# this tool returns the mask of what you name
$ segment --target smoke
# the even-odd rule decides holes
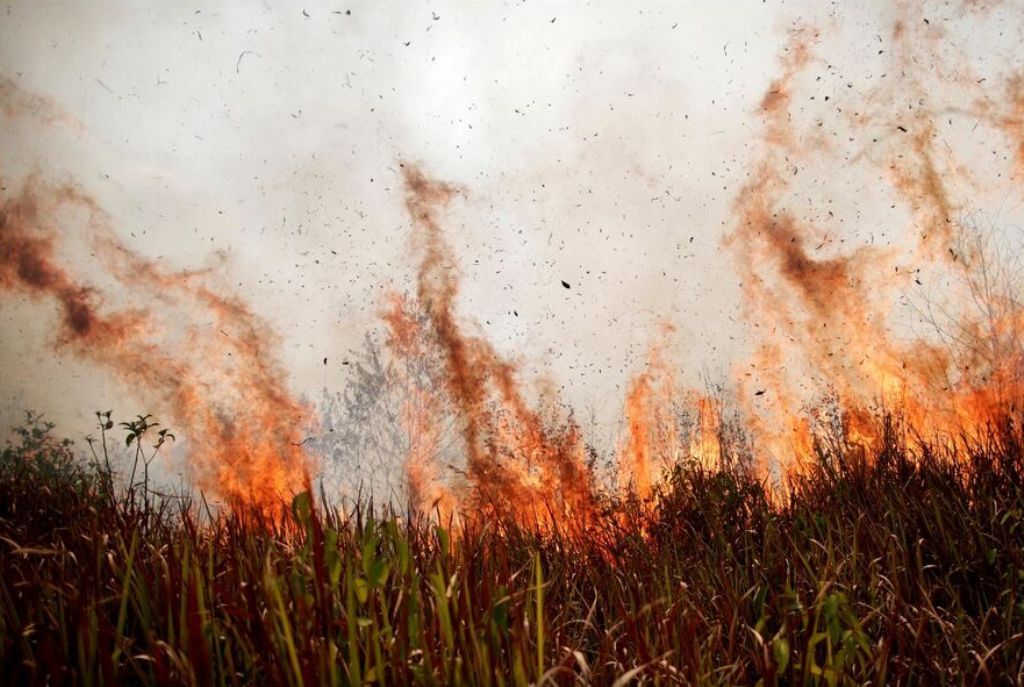
[[[559,366],[602,382],[603,397],[616,382],[593,361],[568,361],[582,346],[614,352],[598,359],[618,372],[633,365],[617,358],[624,343],[648,338],[639,314],[664,303],[694,301],[687,309],[719,317],[674,318],[680,335],[703,335],[728,354],[740,345],[721,338],[730,311],[723,275],[703,269],[713,261],[706,248],[696,267],[686,262],[723,227],[726,261],[740,281],[737,301],[749,353],[731,368],[734,394],[763,473],[773,476],[802,465],[834,405],[850,444],[872,445],[880,413],[896,412],[906,429],[931,437],[974,436],[1014,406],[1021,392],[1020,308],[991,244],[974,240],[963,217],[994,198],[1019,196],[1024,165],[1024,88],[1018,65],[1002,65],[970,41],[1014,12],[998,3],[935,6],[907,1],[869,15],[880,24],[854,31],[858,46],[841,46],[839,21],[789,29],[776,71],[753,89],[715,77],[700,92],[693,65],[658,98],[654,90],[682,59],[595,63],[587,51],[569,57],[573,73],[607,70],[621,95],[551,76],[539,101],[557,101],[568,84],[581,90],[579,107],[508,107],[516,116],[491,122],[505,145],[522,148],[502,174],[477,182],[498,216],[533,205],[488,236],[452,236],[445,212],[468,192],[404,164],[398,184],[380,183],[387,161],[354,157],[337,176],[363,179],[342,195],[371,198],[332,215],[330,185],[295,183],[295,193],[308,195],[302,247],[351,236],[353,256],[376,254],[380,232],[403,208],[410,218],[414,299],[387,302],[388,345],[394,357],[437,369],[435,378],[406,378],[400,421],[409,438],[405,472],[415,506],[447,517],[466,511],[511,512],[528,521],[593,511],[597,496],[592,456],[574,416],[550,390],[533,403],[522,387],[529,369],[511,360],[473,324],[454,245],[502,273],[506,289],[538,313],[529,319],[507,313],[487,331],[508,331],[525,348],[549,349],[542,335],[530,340],[545,318],[574,341]],[[274,328],[217,278],[218,269],[176,271],[126,248],[100,204],[81,186],[33,179],[3,194],[1,291],[55,304],[54,349],[95,364],[164,405],[188,446],[198,485],[224,496],[268,502],[301,487],[314,463],[301,444],[309,413],[289,390]],[[618,485],[651,497],[666,465],[692,458],[710,466],[722,461],[721,408],[685,384],[668,335],[656,336],[646,365],[616,393],[624,408],[615,456]],[[462,179],[494,158],[479,135],[489,118],[437,118],[431,105],[431,129],[447,136],[420,147],[409,139],[426,135],[418,120],[387,148],[428,158],[441,173]],[[1,80],[0,115],[33,120],[44,128],[81,126],[56,103]],[[705,154],[695,141],[713,141],[718,118],[737,120],[750,155],[741,161],[725,143]],[[764,61],[729,44],[701,49],[723,53],[723,75],[735,60],[748,80],[761,79]],[[351,72],[357,96],[344,116],[355,121],[386,101]],[[452,468],[443,452],[439,427],[454,416],[465,464]],[[694,103],[729,90],[749,108],[727,114]],[[399,57],[390,73],[367,55],[370,82],[419,73]],[[333,281],[378,283],[385,256],[370,277],[324,266]],[[501,310],[484,288],[474,290],[476,320]],[[417,116],[420,99],[386,103],[398,120]],[[68,246],[80,226],[92,254],[84,261],[71,256]],[[239,73],[234,52],[227,63],[237,85],[258,79],[257,63]],[[357,295],[363,309],[380,308],[379,294],[364,284]],[[729,170],[696,165],[684,156],[715,158],[719,150]],[[303,284],[313,266],[332,259],[320,252],[303,260]],[[609,101],[607,114],[582,106],[598,93]],[[597,311],[607,324],[601,337],[585,326]],[[693,434],[680,424],[680,407],[699,420]],[[908,311],[932,331],[905,332]],[[671,273],[687,274],[702,287],[688,292]],[[321,176],[335,160],[315,159],[308,174]],[[372,241],[351,230],[366,217]],[[317,154],[327,146],[317,135],[305,141]],[[310,224],[323,221],[322,234],[307,240]],[[617,187],[641,186],[634,196],[617,196]],[[526,80],[519,95],[528,101],[536,84]],[[276,69],[270,50],[258,69]],[[558,284],[563,278],[572,282],[571,299]],[[304,122],[298,106],[284,120]],[[433,155],[434,145],[460,153]],[[438,32],[459,30],[431,20]]]
[[[742,278],[742,311],[750,329],[751,357],[736,366],[735,388],[760,469],[767,477],[800,470],[837,414],[849,446],[871,447],[878,443],[882,415],[895,414],[904,430],[931,439],[960,441],[977,437],[1012,410],[1021,393],[1020,310],[1006,280],[995,280],[993,256],[971,241],[971,227],[965,226],[963,194],[976,188],[967,164],[943,138],[939,114],[953,112],[953,103],[979,102],[979,86],[961,50],[940,48],[944,33],[932,31],[920,5],[907,4],[893,23],[889,64],[902,77],[851,95],[831,123],[847,142],[823,133],[823,113],[798,107],[816,81],[812,70],[831,67],[817,56],[823,32],[810,27],[793,28],[780,60],[780,72],[760,100],[761,135],[748,180],[735,197],[735,225],[724,241]],[[490,485],[514,502],[526,501],[520,474],[505,471],[492,437],[510,435],[495,428],[494,409],[500,407],[518,422],[508,444],[512,456],[527,456],[532,446],[549,446],[542,420],[523,405],[512,366],[500,359],[485,339],[464,336],[454,316],[459,272],[440,227],[439,212],[461,189],[428,179],[417,168],[405,167],[406,206],[415,226],[414,240],[421,254],[417,291],[446,352],[448,389],[461,412],[472,483]],[[625,430],[617,454],[620,486],[649,499],[664,467],[692,458],[713,463],[722,460],[721,417],[707,397],[680,387],[656,342],[646,368],[629,382],[624,405]],[[841,250],[831,243],[828,231],[793,206],[795,196],[815,197],[807,175],[852,163],[880,171],[880,199],[894,193],[910,218],[898,246],[859,245]],[[893,310],[922,275],[945,277],[953,285],[942,304],[957,314],[943,323],[931,318],[931,336],[906,337],[896,332]],[[995,108],[995,94],[986,94],[987,122],[1017,145],[1015,124],[1019,103],[1011,85],[1008,102]],[[700,440],[683,437],[676,415],[687,404],[700,419]],[[581,470],[580,452],[574,449],[555,464]],[[869,140],[851,153],[848,142]]]
[[[36,93],[28,92],[18,87],[15,82],[5,76],[0,75],[0,115],[8,119],[19,118],[30,118],[47,127],[63,127],[77,133],[84,133],[84,127],[79,120],[72,116],[50,98]]]

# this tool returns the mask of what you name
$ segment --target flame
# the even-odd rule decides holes
[[[676,330],[670,323],[664,322],[660,324],[660,335],[650,347],[646,369],[633,376],[628,385],[624,405],[625,433],[617,452],[619,491],[634,493],[642,503],[650,502],[656,497],[655,488],[662,483],[674,467],[688,461],[710,471],[725,466],[722,442],[723,422],[718,405],[707,395],[683,388],[677,383],[673,369],[667,362],[665,353],[669,335]],[[691,411],[690,426],[686,427],[681,413]]]
[[[600,497],[578,426],[569,418],[559,418],[556,411],[542,412],[529,407],[519,387],[515,366],[499,356],[488,341],[464,334],[454,312],[458,289],[458,267],[442,232],[439,213],[459,191],[455,186],[429,179],[417,168],[404,163],[408,210],[414,225],[413,245],[421,255],[417,284],[417,303],[427,315],[427,328],[412,314],[416,305],[394,295],[384,318],[389,330],[388,345],[394,355],[407,361],[425,358],[427,342],[435,342],[443,358],[443,382],[448,399],[459,418],[467,461],[466,490],[451,489],[444,485],[437,463],[435,430],[443,414],[436,392],[408,386],[405,402],[406,431],[411,435],[405,471],[414,503],[427,503],[426,513],[442,507],[442,513],[491,512],[543,530],[575,519],[584,522],[593,517]],[[664,322],[659,339],[652,345],[647,368],[630,382],[625,402],[626,430],[618,452],[620,486],[649,503],[655,487],[684,456],[712,469],[722,464],[721,418],[710,398],[679,389],[663,351],[673,325]],[[677,396],[690,398],[697,412],[695,425],[688,434],[680,432]]]
[[[910,46],[935,46],[940,34],[918,35],[920,7],[906,4],[908,18],[898,20],[893,31],[896,63],[909,75],[898,84],[915,95],[916,114],[900,138],[883,143],[882,165],[892,187],[913,218],[908,228],[910,255],[898,255],[896,250],[862,246],[838,255],[819,257],[808,246],[825,244],[825,232],[797,215],[787,204],[797,189],[800,168],[819,158],[838,163],[832,144],[820,138],[814,130],[800,128],[793,103],[800,75],[814,62],[813,45],[818,35],[807,29],[795,30],[782,61],[782,73],[762,100],[763,150],[750,181],[740,192],[736,205],[738,221],[727,242],[742,273],[751,276],[744,286],[744,313],[759,337],[748,366],[758,373],[747,378],[742,396],[751,431],[762,450],[762,465],[779,464],[786,470],[799,472],[811,457],[820,419],[806,409],[834,395],[847,443],[865,448],[877,445],[881,412],[897,413],[904,427],[928,439],[976,437],[1000,418],[1021,395],[1022,350],[1018,341],[1022,315],[1007,289],[1001,293],[992,280],[993,263],[982,247],[968,245],[958,219],[963,210],[953,188],[973,186],[970,176],[940,139],[927,80],[913,69],[918,63],[932,64],[933,78],[973,93],[977,80],[952,74],[936,54],[923,61]],[[909,282],[909,272],[900,273],[900,259],[924,263],[959,280],[969,305],[946,325],[956,330],[950,340],[902,339],[891,334],[890,312],[895,293]],[[850,121],[854,129],[876,130],[883,119],[889,127],[900,112],[884,109],[897,95],[879,91],[868,96],[883,109],[860,113]],[[1012,137],[1018,118],[1004,116],[996,121]],[[750,385],[760,385],[770,405],[756,403]],[[1020,112],[1011,87],[1011,112]]]
[[[406,371],[403,376],[404,392],[401,411],[401,423],[410,441],[405,463],[410,504],[416,512],[436,515],[443,524],[457,519],[457,498],[452,489],[444,483],[438,463],[441,439],[439,429],[444,421],[443,399],[433,388],[409,370],[423,369],[429,375],[431,368],[430,352],[427,345],[429,338],[424,322],[417,318],[415,305],[406,298],[392,295],[389,309],[383,315],[389,331],[387,345],[393,355],[407,363]]]
[[[663,479],[665,471],[678,463],[682,455],[683,445],[680,439],[675,413],[678,407],[675,401],[676,386],[673,372],[664,359],[665,338],[674,330],[669,323],[662,326],[662,335],[650,348],[647,369],[633,377],[627,388],[624,411],[626,428],[626,435],[618,451],[619,483],[622,490],[632,490],[641,501],[648,501],[652,495],[653,487]]]
[[[883,416],[893,416],[900,428],[928,440],[971,441],[1013,409],[1024,391],[1024,350],[1019,339],[1024,313],[985,245],[971,245],[971,231],[963,226],[962,192],[975,187],[970,170],[943,141],[938,113],[949,111],[932,97],[935,83],[947,84],[963,98],[985,104],[974,109],[1012,141],[1018,167],[1023,159],[1021,77],[1010,78],[1002,98],[978,96],[978,81],[969,68],[953,63],[961,54],[944,59],[945,34],[929,28],[919,4],[905,3],[892,31],[893,63],[904,78],[867,92],[864,105],[839,116],[836,127],[871,133],[874,146],[847,158],[852,164],[874,166],[896,200],[907,212],[906,240],[894,246],[863,245],[837,252],[824,229],[793,207],[793,198],[803,190],[801,168],[843,164],[841,147],[822,132],[821,119],[809,121],[796,104],[815,64],[820,32],[807,26],[794,29],[781,59],[781,71],[762,98],[757,111],[763,123],[760,152],[734,204],[736,223],[724,242],[744,280],[742,311],[753,337],[750,357],[735,367],[736,398],[759,472],[770,481],[801,473],[815,460],[816,444],[838,428],[846,451],[868,459],[882,440]],[[553,451],[542,419],[525,406],[515,384],[514,367],[499,359],[487,341],[461,334],[453,316],[458,283],[456,263],[441,233],[438,213],[460,189],[427,179],[418,169],[406,166],[407,208],[414,220],[421,256],[418,299],[426,306],[447,353],[447,385],[463,417],[473,490],[486,485],[526,513],[541,484],[534,456],[554,455],[576,475],[586,474],[575,437],[568,452]],[[726,464],[721,409],[706,396],[680,387],[665,360],[663,339],[652,346],[647,366],[628,383],[624,405],[624,432],[616,451],[618,487],[649,503],[669,468],[687,459],[713,469]],[[950,296],[953,318],[937,325],[934,336],[904,337],[893,333],[893,307],[921,271],[942,275],[962,287]],[[676,414],[687,407],[697,419],[689,435],[681,431]],[[543,498],[550,501],[555,491],[589,481],[555,480]],[[907,98],[912,104],[912,115],[892,133]],[[597,497],[578,492],[572,497],[579,503],[592,503]]]
[[[271,508],[304,486],[311,462],[299,443],[308,411],[287,391],[281,366],[272,353],[277,341],[267,324],[242,301],[215,288],[203,272],[170,272],[124,247],[109,226],[109,218],[83,190],[72,185],[50,186],[32,177],[18,192],[5,195],[0,203],[0,291],[55,301],[61,316],[55,348],[113,371],[127,384],[159,400],[168,409],[175,429],[190,439],[189,459],[199,487],[230,501]],[[97,259],[139,305],[118,309],[105,307],[110,295],[74,275],[58,258],[60,228],[82,215]],[[176,327],[175,314],[187,318],[179,338],[169,335]]]
[[[586,452],[580,432],[571,417],[560,420],[530,407],[519,388],[515,366],[500,357],[487,340],[464,334],[454,312],[460,274],[442,230],[439,214],[459,191],[455,186],[427,178],[416,166],[403,164],[406,193],[406,206],[413,223],[413,247],[421,256],[417,282],[417,300],[426,313],[432,335],[443,357],[445,389],[453,411],[457,415],[467,462],[466,475],[470,490],[459,500],[459,508],[492,513],[541,528],[591,516],[594,506],[593,476],[585,460]],[[418,483],[422,475],[433,474],[433,468],[411,452],[407,473],[411,484]],[[393,342],[405,341],[400,318],[388,317]],[[400,354],[409,355],[409,346],[392,347]],[[411,442],[416,446],[424,441],[418,437]]]
[[[720,406],[712,399],[706,396],[699,396],[694,404],[696,411],[696,424],[691,432],[688,444],[688,449],[690,457],[706,470],[719,470],[727,467],[722,442],[722,434],[724,430],[724,420],[721,414]]]
[[[965,225],[965,198],[979,191],[978,172],[947,140],[953,118],[967,117],[1006,138],[1017,192],[1024,172],[1024,77],[980,78],[952,36],[928,20],[921,3],[898,3],[883,64],[893,76],[845,93],[840,107],[808,105],[823,34],[812,26],[792,29],[776,77],[755,106],[762,128],[747,180],[733,202],[734,217],[724,244],[742,281],[742,314],[750,332],[750,352],[733,370],[735,401],[756,469],[771,483],[800,474],[813,462],[820,443],[838,428],[844,451],[870,458],[881,439],[883,415],[892,415],[900,429],[928,440],[971,441],[1015,409],[1024,394],[1024,311],[1013,293],[1014,279],[993,248]],[[61,311],[58,348],[95,362],[154,392],[172,408],[175,422],[199,439],[191,454],[201,485],[225,496],[268,502],[302,486],[312,463],[297,441],[307,411],[286,389],[269,327],[236,297],[223,295],[206,272],[168,272],[122,246],[96,203],[75,187],[51,187],[33,181],[4,201],[0,221],[0,290],[54,299]],[[400,421],[409,438],[404,467],[414,508],[452,522],[469,512],[548,530],[597,518],[603,493],[575,418],[547,392],[532,404],[523,390],[516,364],[500,356],[489,341],[471,333],[456,313],[461,273],[442,226],[443,213],[463,189],[429,177],[416,166],[403,164],[404,202],[412,224],[410,244],[418,260],[415,299],[393,296],[384,315],[391,354],[407,363]],[[629,381],[624,401],[624,428],[616,449],[615,487],[650,505],[671,468],[687,460],[714,471],[728,464],[722,403],[678,383],[667,354],[671,324],[665,324],[651,348],[646,366]],[[831,239],[815,189],[849,166],[880,182],[864,191],[867,201],[897,207],[904,235],[888,245],[841,246]],[[95,251],[105,268],[143,304],[131,309],[105,307],[105,292],[77,278],[57,261],[57,216],[66,209],[85,211]],[[900,300],[918,281],[918,274],[952,285],[930,335],[899,334],[894,326]],[[5,116],[29,113],[52,125],[66,117],[54,103],[22,94],[10,82],[0,81]],[[163,338],[171,325],[157,304],[211,319],[210,327],[185,326],[187,349]],[[443,464],[441,427],[454,416],[466,469]]]

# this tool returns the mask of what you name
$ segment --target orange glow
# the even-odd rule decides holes
[[[835,144],[820,135],[818,121],[803,126],[795,105],[815,65],[819,32],[807,27],[794,30],[781,61],[781,72],[761,99],[762,144],[746,185],[736,194],[734,227],[724,241],[744,279],[742,311],[754,337],[748,360],[736,365],[735,399],[755,467],[770,485],[780,486],[814,462],[818,443],[840,441],[840,449],[860,458],[872,456],[882,438],[883,417],[890,416],[899,431],[928,440],[971,441],[1004,416],[1021,397],[1024,362],[1019,336],[1024,319],[1018,303],[993,280],[991,258],[982,248],[973,249],[957,219],[963,212],[957,189],[972,187],[969,173],[941,141],[925,76],[908,78],[918,114],[878,146],[883,154],[859,162],[874,165],[908,215],[905,250],[868,244],[821,253],[829,234],[791,206],[802,165],[839,163]],[[578,487],[593,488],[575,427],[557,444],[539,415],[527,407],[517,387],[514,367],[500,359],[487,341],[463,334],[453,315],[458,288],[457,266],[441,232],[439,212],[460,189],[427,179],[419,170],[406,166],[407,203],[422,258],[418,295],[446,349],[448,385],[463,418],[473,504],[501,500],[530,521],[541,503],[557,502],[587,508],[597,499]],[[726,463],[721,408],[706,396],[678,386],[664,353],[669,325],[652,349],[646,367],[628,383],[623,410],[624,428],[616,450],[617,488],[649,504],[668,470],[688,460],[714,470]],[[936,324],[936,336],[918,338],[893,334],[892,312],[900,293],[915,281],[907,260],[944,274],[962,287],[954,319]],[[938,50],[940,34],[916,35],[929,29],[909,3],[892,30],[894,64],[909,72],[919,61],[910,44]],[[1016,146],[1020,146],[1020,81],[1009,81],[1005,107],[988,105],[987,116]],[[874,95],[882,103],[839,118],[843,126],[872,131],[897,113],[883,111],[888,91]],[[973,94],[977,82],[936,61],[933,76]],[[696,418],[688,434],[680,428],[680,412]]]

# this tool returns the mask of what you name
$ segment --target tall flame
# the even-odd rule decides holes
[[[471,487],[464,505],[544,527],[563,517],[587,518],[593,508],[593,477],[585,459],[585,450],[579,430],[570,417],[554,423],[528,404],[519,388],[515,365],[501,358],[486,339],[464,334],[454,312],[460,274],[443,233],[439,215],[459,190],[451,185],[427,178],[417,167],[406,164],[403,168],[406,191],[406,206],[414,225],[413,244],[421,257],[417,281],[417,298],[426,313],[444,361],[446,391],[459,420],[467,462],[466,475]],[[420,456],[411,457],[409,468],[410,483],[417,484],[422,474],[433,472]],[[402,339],[399,318],[389,317],[393,341]]]
[[[924,82],[908,76],[898,87],[912,90],[918,110],[909,125],[896,127],[905,137],[881,145],[884,171],[911,214],[908,255],[866,245],[835,256],[817,257],[808,246],[825,244],[826,233],[805,220],[787,205],[798,187],[800,169],[817,158],[839,164],[833,145],[818,133],[821,122],[802,130],[793,103],[799,77],[813,61],[813,31],[795,30],[782,61],[783,71],[760,104],[765,133],[762,156],[736,202],[738,221],[727,242],[742,273],[750,277],[744,286],[745,316],[760,335],[749,366],[758,372],[756,381],[748,378],[742,394],[764,461],[797,470],[811,454],[816,419],[806,410],[831,395],[838,404],[848,441],[870,447],[877,439],[879,412],[898,413],[906,427],[929,439],[974,437],[1010,409],[1009,400],[1021,398],[1022,351],[1015,333],[1021,331],[1021,308],[992,281],[992,256],[961,227],[962,209],[953,192],[953,184],[970,185],[968,176],[949,150],[940,149],[934,113]],[[890,311],[896,291],[911,282],[911,272],[900,269],[900,259],[914,261],[955,277],[966,288],[962,298],[969,306],[945,326],[956,329],[950,340],[941,329],[933,339],[901,339],[891,333]],[[910,25],[928,25],[901,19],[893,30],[896,63],[909,73],[918,61],[910,50]],[[891,124],[900,112],[882,109],[858,114],[851,123],[853,130],[876,130],[882,119]],[[771,405],[756,404],[750,386],[757,383],[767,390]],[[893,102],[893,93],[870,93],[874,102]],[[958,87],[973,88],[974,81],[944,79]],[[938,78],[947,76],[936,56],[932,56]],[[914,44],[934,45],[927,37],[918,37]]]
[[[665,339],[672,330],[671,325],[664,325],[661,338],[651,346],[647,369],[634,377],[628,385],[624,409],[626,433],[618,452],[619,482],[621,490],[632,490],[643,502],[651,498],[653,485],[660,481],[664,472],[681,461],[683,446],[679,437],[679,429],[675,415],[678,409],[675,396],[677,390],[672,369],[666,362],[664,353]]]
[[[763,122],[762,145],[748,181],[736,196],[734,228],[725,239],[743,281],[743,312],[753,334],[750,359],[736,366],[736,395],[760,471],[771,480],[802,469],[813,456],[815,442],[838,423],[846,446],[868,456],[880,440],[883,414],[895,416],[903,429],[928,439],[962,441],[977,437],[1013,409],[1024,393],[1024,350],[1020,340],[1024,311],[1013,297],[1009,277],[982,241],[966,228],[956,189],[972,187],[969,171],[941,141],[937,113],[944,110],[930,98],[932,80],[948,84],[967,100],[980,103],[972,110],[1010,138],[1019,168],[1024,157],[1020,122],[1024,120],[1019,76],[1008,80],[1003,99],[980,93],[969,69],[946,65],[938,55],[941,33],[930,32],[918,5],[906,3],[892,31],[893,63],[905,78],[867,92],[864,107],[839,108],[836,129],[871,132],[876,146],[845,160],[861,165],[877,165],[890,190],[910,214],[904,250],[867,244],[837,253],[824,230],[793,207],[792,198],[803,189],[801,169],[844,164],[842,148],[823,133],[820,117],[809,122],[795,104],[812,66],[820,33],[809,27],[794,29],[781,60],[781,71],[762,98],[757,112]],[[538,450],[573,475],[586,475],[574,426],[570,451],[553,451],[540,417],[526,408],[515,384],[514,368],[499,358],[486,340],[462,335],[454,317],[458,269],[441,232],[438,213],[459,190],[406,166],[407,204],[422,257],[417,290],[447,353],[447,385],[461,412],[473,485],[486,485],[513,503],[530,503],[534,493],[529,467]],[[688,459],[713,468],[725,463],[722,408],[705,395],[678,387],[661,340],[652,347],[648,365],[628,385],[624,407],[624,433],[617,450],[619,487],[648,500],[669,467]],[[915,338],[894,334],[893,307],[923,269],[942,276],[963,288],[949,295],[955,315],[935,325],[934,335]],[[909,89],[915,112],[907,126],[901,125],[899,89]],[[697,420],[688,437],[681,429],[677,412],[687,406]],[[554,490],[590,481],[553,481]],[[928,61],[914,52],[916,44],[932,52]],[[572,495],[580,504],[590,501],[584,491]],[[931,73],[917,74],[920,64],[932,64]],[[898,135],[878,133],[881,128],[892,129],[896,120]]]
[[[169,410],[174,427],[191,440],[189,455],[198,486],[228,500],[270,507],[303,487],[312,462],[299,444],[308,411],[287,391],[281,366],[272,353],[277,340],[268,325],[241,300],[215,287],[207,273],[192,271],[170,272],[124,247],[110,228],[108,217],[86,193],[73,185],[52,186],[30,178],[20,190],[0,200],[0,291],[55,301],[61,314],[56,348],[111,370],[127,384],[154,397]],[[70,225],[81,214],[97,258],[136,304],[122,309],[107,308],[108,294],[77,276],[58,259],[62,223]],[[174,316],[186,317],[180,337],[171,336],[180,326]]]

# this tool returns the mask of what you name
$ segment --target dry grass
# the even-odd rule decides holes
[[[1024,674],[1024,446],[1019,429],[1008,423],[971,449],[954,452],[934,446],[908,446],[892,433],[870,462],[826,450],[784,504],[769,498],[755,478],[742,474],[679,468],[648,517],[636,503],[607,500],[608,516],[599,523],[542,536],[504,522],[470,523],[457,537],[425,520],[364,509],[339,514],[303,493],[277,518],[238,509],[209,518],[201,505],[114,494],[96,474],[61,461],[62,448],[43,432],[30,449],[13,446],[4,451],[0,479],[0,684],[310,685],[747,684],[1019,684]]]

